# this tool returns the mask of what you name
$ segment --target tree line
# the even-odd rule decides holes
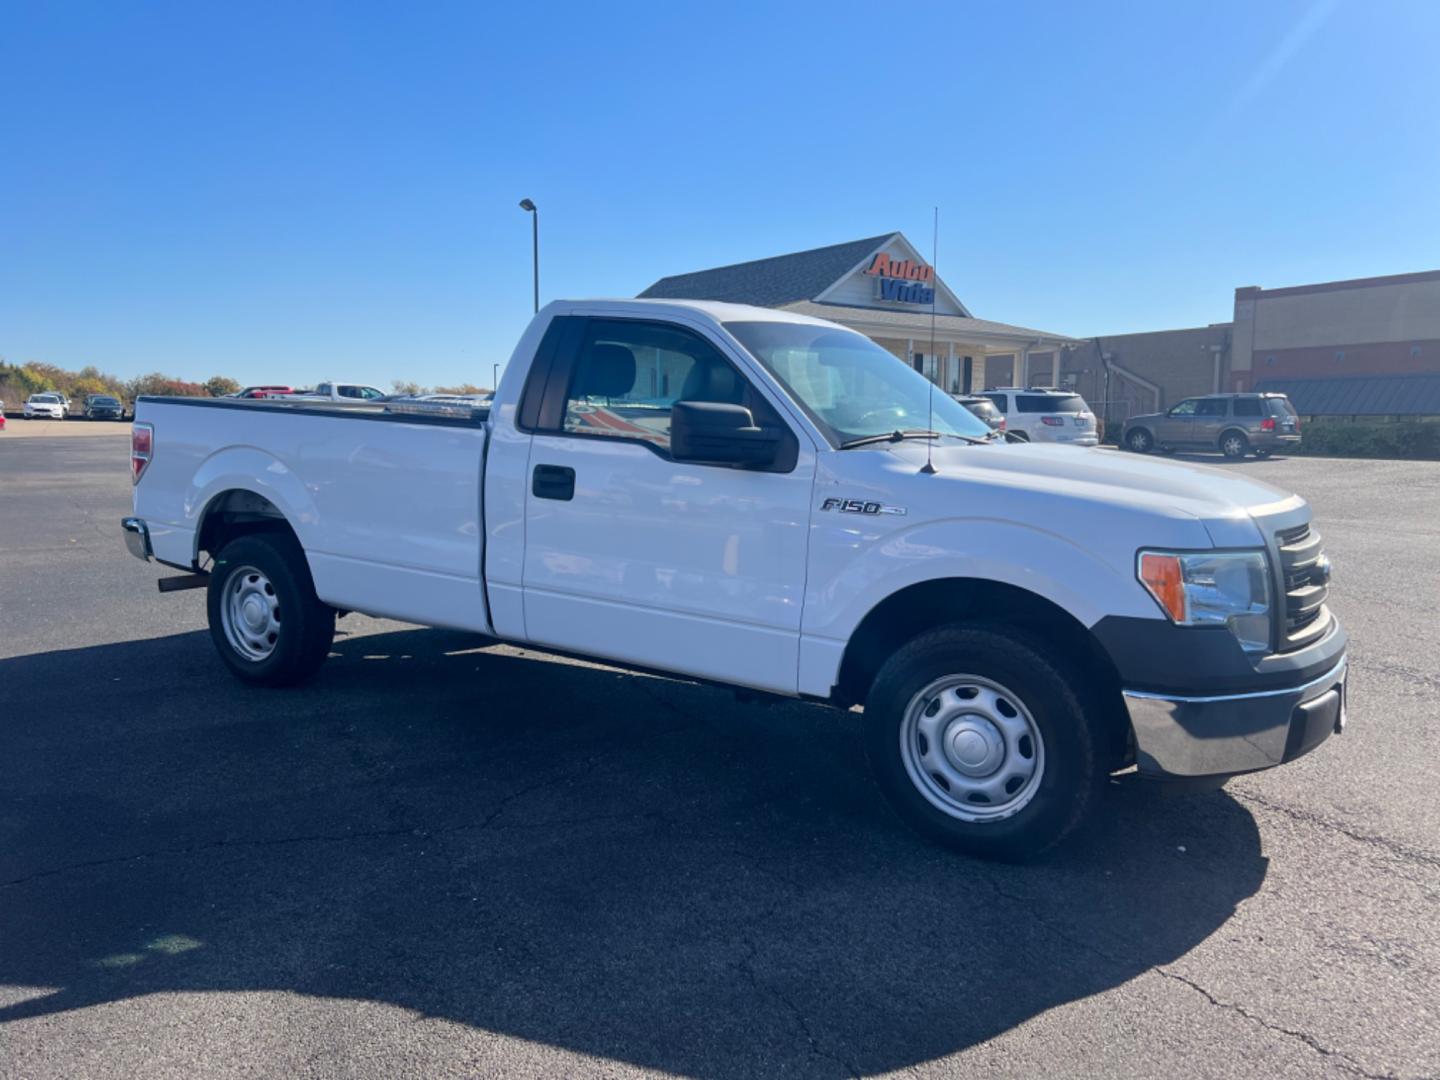
[[[220,397],[241,390],[242,384],[228,377],[216,375],[202,382],[189,381],[157,372],[127,379],[103,372],[94,366],[83,367],[77,373],[42,361],[13,366],[0,359],[0,402],[6,402],[8,408],[18,408],[32,393],[58,391],[74,401],[93,394],[111,395],[127,403],[142,395]],[[394,380],[391,389],[395,394],[472,394],[489,393],[490,389],[467,383],[451,386],[426,387],[414,381]]]
[[[192,382],[156,372],[130,379],[122,379],[92,366],[85,366],[77,372],[64,369],[56,365],[40,362],[12,365],[0,360],[0,400],[16,407],[35,392],[62,391],[68,398],[81,400],[91,394],[106,394],[130,403],[139,395],[195,396],[217,397],[240,390],[241,384],[227,377],[216,375],[202,382]]]

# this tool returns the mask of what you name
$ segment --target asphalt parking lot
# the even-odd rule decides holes
[[[857,715],[800,705],[744,706],[725,692],[495,647],[463,635],[350,616],[319,679],[298,691],[242,689],[222,668],[205,633],[203,592],[157,595],[154,570],[126,555],[117,524],[130,505],[125,441],[114,437],[0,439],[0,1073],[8,1077],[625,1075],[652,1071],[718,1077],[813,1075],[1436,1076],[1440,1069],[1440,464],[1299,459],[1237,463],[1311,499],[1335,567],[1334,604],[1353,634],[1350,730],[1291,767],[1233,780],[1222,792],[1181,797],[1120,777],[1093,825],[1049,863],[1016,868],[969,861],[926,846],[891,818],[866,776]]]

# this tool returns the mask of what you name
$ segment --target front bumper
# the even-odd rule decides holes
[[[1190,696],[1126,690],[1122,693],[1134,732],[1138,770],[1147,776],[1192,778],[1233,775],[1273,767],[1300,757],[1343,728],[1346,718],[1346,658],[1342,651],[1338,662],[1323,674],[1298,685],[1260,691],[1207,696]]]
[[[136,517],[127,517],[122,519],[121,525],[127,548],[131,554],[145,561],[149,561],[153,557],[153,553],[148,526],[144,520]]]

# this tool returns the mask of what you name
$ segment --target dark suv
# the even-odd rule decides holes
[[[117,398],[109,395],[90,395],[85,398],[83,414],[87,420],[123,420],[123,406]]]
[[[1132,417],[1125,422],[1122,437],[1123,446],[1141,454],[1156,449],[1168,452],[1177,449],[1218,450],[1228,458],[1239,459],[1252,452],[1258,457],[1265,457],[1276,450],[1295,449],[1301,441],[1299,417],[1286,395],[1276,393],[1232,393],[1184,399],[1165,412]]]

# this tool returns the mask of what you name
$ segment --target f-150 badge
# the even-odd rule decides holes
[[[835,498],[827,498],[822,502],[821,510],[870,515],[886,514],[893,515],[903,515],[907,514],[906,507],[888,506],[880,503],[860,500],[850,500]]]

